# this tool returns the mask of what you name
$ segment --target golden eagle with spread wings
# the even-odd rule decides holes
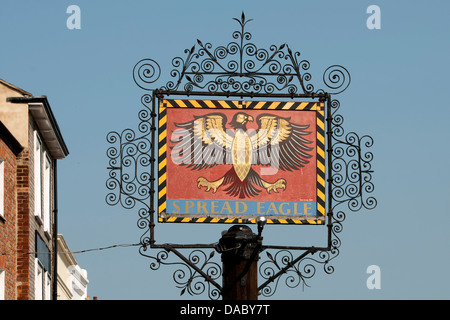
[[[232,168],[227,171],[223,176],[213,181],[209,181],[204,177],[198,177],[197,182],[197,188],[207,187],[205,191],[211,190],[215,193],[222,185],[227,186],[224,190],[227,194],[241,198],[251,197],[259,194],[263,187],[269,194],[271,190],[278,193],[278,189],[286,190],[286,180],[281,178],[272,183],[264,180],[253,170],[252,165],[270,166],[276,170],[297,170],[306,165],[309,161],[313,147],[307,146],[313,142],[305,138],[312,132],[306,131],[310,125],[301,125],[292,123],[290,119],[267,113],[256,116],[257,130],[247,129],[246,124],[253,121],[253,117],[243,112],[236,113],[229,124],[231,128],[226,129],[227,119],[225,114],[216,112],[200,116],[193,116],[193,120],[182,123],[175,123],[177,129],[173,131],[171,142],[176,144],[172,147],[171,157],[175,164],[185,166],[193,170],[200,170],[209,168],[219,165],[232,164]]]

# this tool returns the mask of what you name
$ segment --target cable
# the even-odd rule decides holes
[[[56,253],[68,253],[75,254],[84,253],[88,252],[95,251],[105,250],[118,247],[122,247],[139,246],[143,244],[138,243],[136,244],[120,244],[97,248],[81,250],[79,251],[69,251],[71,250],[65,251],[59,251]],[[17,252],[14,252],[10,253],[0,253],[0,255],[22,255],[41,254],[52,254],[52,252],[23,252],[25,253]]]

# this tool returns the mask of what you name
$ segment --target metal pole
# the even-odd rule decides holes
[[[57,192],[57,161],[55,158],[53,161],[53,201],[54,205],[53,210],[53,276],[52,274],[53,281],[52,300],[57,300],[58,295],[57,294],[57,251],[58,253],[57,246],[57,231],[58,233],[57,224],[58,211]]]
[[[333,157],[332,128],[332,121],[333,119],[331,109],[331,102],[332,104],[331,94],[327,94],[327,107],[326,111],[327,131],[326,133],[327,137],[327,153],[328,157],[327,162],[328,166],[327,168],[328,174],[327,172],[328,178],[327,180],[328,184],[328,210],[327,214],[328,224],[327,223],[328,231],[328,247],[330,251],[332,247],[332,243],[333,213],[332,196],[333,174],[332,161]]]
[[[219,242],[222,254],[223,274],[222,296],[223,300],[258,300],[257,271],[257,262],[262,242],[261,232],[256,236],[249,227],[244,225],[236,225],[231,227],[228,231],[224,232]]]

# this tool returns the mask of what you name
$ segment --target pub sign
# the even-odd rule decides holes
[[[323,102],[229,101],[207,100],[177,100],[161,99],[159,103],[158,162],[158,217],[160,222],[233,223],[255,223],[258,217],[265,216],[267,223],[282,224],[325,224],[325,161],[324,106]]]

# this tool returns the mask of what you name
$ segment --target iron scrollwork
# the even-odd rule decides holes
[[[331,100],[332,115],[331,119],[332,125],[332,142],[333,140],[331,162],[333,175],[331,180],[332,186],[331,196],[335,203],[335,207],[346,202],[348,209],[354,212],[358,211],[363,208],[369,210],[375,208],[377,204],[376,199],[370,195],[374,190],[374,185],[372,181],[372,167],[373,153],[367,150],[374,145],[372,137],[365,135],[361,137],[355,132],[347,133],[344,137],[343,118],[338,112],[340,105],[338,100]]]
[[[222,293],[222,287],[216,282],[222,273],[221,265],[214,260],[219,249],[216,244],[201,245],[169,244],[157,245],[154,238],[155,150],[155,135],[157,114],[154,101],[163,95],[195,95],[280,98],[287,99],[301,98],[319,99],[327,103],[327,137],[328,245],[324,247],[285,247],[265,245],[261,251],[265,251],[259,267],[259,273],[262,283],[257,290],[264,296],[272,296],[283,278],[286,287],[309,286],[305,281],[316,275],[316,265],[322,265],[324,272],[328,274],[335,272],[331,262],[338,256],[341,243],[339,236],[343,229],[345,207],[353,212],[363,209],[373,209],[376,205],[376,199],[370,195],[374,190],[372,179],[372,166],[373,154],[368,150],[373,144],[373,139],[366,135],[361,137],[352,131],[346,135],[343,126],[344,118],[338,112],[341,103],[331,97],[345,91],[351,82],[350,73],[342,66],[332,65],[323,72],[324,89],[316,89],[311,82],[310,65],[308,60],[300,59],[301,54],[291,50],[287,44],[271,45],[268,49],[260,48],[250,42],[252,35],[245,29],[250,20],[242,13],[241,19],[236,19],[240,28],[232,33],[233,41],[224,46],[213,48],[212,44],[197,40],[197,44],[185,51],[185,58],[177,57],[172,60],[173,70],[169,73],[173,79],[160,88],[151,88],[161,75],[161,68],[155,60],[143,59],[134,66],[133,78],[137,86],[149,92],[141,97],[143,109],[138,112],[139,123],[137,132],[127,129],[120,132],[112,131],[107,136],[107,141],[112,145],[107,151],[109,162],[109,177],[106,183],[109,192],[105,201],[110,205],[120,205],[126,209],[138,209],[138,227],[142,230],[140,254],[151,259],[150,268],[157,271],[161,265],[179,266],[172,277],[182,294],[199,295],[206,291],[210,299],[219,299]],[[179,248],[192,250],[186,256],[180,252]],[[160,249],[156,254],[149,254],[149,249]],[[171,262],[170,256],[176,256],[177,260]],[[210,250],[209,254],[202,250]]]
[[[180,289],[180,296],[186,293],[190,295],[198,295],[202,294],[206,291],[210,299],[218,299],[221,294],[221,286],[215,281],[222,275],[221,266],[212,259],[215,257],[215,251],[211,251],[208,256],[204,251],[198,249],[191,251],[187,258],[175,249],[168,246],[163,250],[159,251],[156,255],[149,255],[147,246],[141,246],[140,251],[141,255],[153,259],[149,266],[153,270],[158,270],[161,265],[171,265],[179,268],[173,274],[173,279],[176,284],[176,287]],[[168,261],[170,252],[174,253],[181,259],[174,262]]]
[[[246,20],[244,12],[240,19],[233,18],[240,24],[240,29],[233,32],[232,36],[235,40],[224,46],[220,46],[214,49],[211,43],[203,43],[197,39],[197,43],[200,48],[196,51],[196,45],[184,51],[187,55],[184,59],[179,57],[173,59],[172,64],[175,68],[170,73],[173,79],[160,89],[169,94],[180,90],[189,95],[198,91],[212,94],[239,95],[246,94],[252,96],[260,94],[276,94],[283,93],[293,96],[299,93],[310,93],[314,92],[314,86],[308,82],[311,78],[311,74],[307,72],[310,66],[309,61],[299,59],[301,53],[292,51],[287,44],[273,45],[268,49],[259,48],[254,44],[249,42],[252,38],[251,33],[245,30],[245,26],[253,19]]]
[[[153,143],[151,139],[152,126],[151,119],[156,116],[150,109],[149,105],[153,98],[147,94],[142,96],[143,109],[139,111],[138,115],[140,121],[137,134],[134,130],[128,129],[124,129],[121,133],[114,131],[108,133],[107,140],[111,145],[106,152],[109,159],[109,177],[106,182],[106,186],[110,191],[106,197],[106,203],[112,206],[120,204],[124,209],[134,209],[137,205],[139,218],[137,224],[140,229],[147,230],[150,224],[150,216],[152,211],[150,198],[154,190],[153,183],[154,177],[151,173],[150,168],[155,160],[153,156]],[[141,238],[141,244],[148,244],[149,240],[147,232]]]
[[[316,274],[316,265],[322,265],[323,271],[327,274],[331,274],[335,271],[332,262],[339,254],[339,250],[341,243],[338,234],[343,230],[342,223],[345,219],[345,214],[341,211],[334,215],[329,214],[331,221],[329,225],[330,229],[329,248],[316,248],[312,247],[305,250],[295,258],[292,250],[285,249],[279,250],[273,255],[268,251],[266,251],[267,259],[259,265],[259,273],[264,282],[260,285],[258,289],[261,295],[268,297],[273,295],[282,279],[287,287],[294,288],[300,285],[309,287],[306,281],[311,278]]]

